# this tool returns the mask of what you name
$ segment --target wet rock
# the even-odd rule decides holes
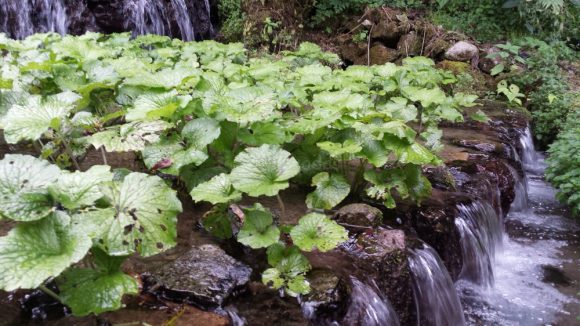
[[[235,292],[248,283],[252,271],[249,267],[229,256],[217,246],[208,244],[193,248],[172,262],[144,275],[146,286],[146,291],[154,293],[168,300],[181,301],[201,306],[220,306]]]
[[[344,309],[348,295],[348,287],[344,280],[329,269],[317,269],[310,272],[307,276],[311,288],[311,292],[302,298],[302,308],[307,318],[322,324],[322,320],[331,321],[336,318],[336,312]]]
[[[453,142],[457,145],[469,148],[472,148],[482,152],[493,154],[500,154],[504,153],[504,148],[503,144],[499,143],[486,142],[478,140],[472,139],[464,139],[460,140],[456,140]]]
[[[422,42],[422,38],[418,36],[415,31],[411,31],[401,37],[397,45],[397,49],[402,56],[413,56],[421,54]]]
[[[418,237],[435,249],[443,261],[452,279],[457,280],[462,269],[463,263],[461,251],[461,236],[455,225],[455,220],[460,213],[456,205],[471,203],[474,199],[468,195],[457,192],[451,192],[434,190],[432,197],[422,202],[420,207],[417,206],[404,208],[404,224],[415,231]]]
[[[234,317],[238,320],[244,320],[246,325],[270,325],[301,326],[308,325],[308,321],[304,316],[300,305],[295,298],[288,296],[281,297],[278,291],[270,289],[261,283],[252,282],[249,286],[251,291],[249,291],[235,300],[232,304],[235,309]]]
[[[543,275],[542,281],[546,283],[550,283],[555,284],[561,286],[569,286],[572,284],[572,280],[566,275],[564,273],[561,269],[555,266],[551,265],[542,265]]]
[[[333,218],[340,224],[352,232],[359,232],[366,229],[375,228],[381,225],[383,218],[382,212],[376,208],[366,204],[356,203],[358,204],[349,204],[339,209],[335,214]]]
[[[375,43],[375,44],[370,50],[370,63],[376,65],[380,65],[384,64],[388,62],[393,62],[398,59],[399,55],[398,51],[394,49],[389,48],[379,43]]]
[[[436,167],[427,167],[423,169],[423,174],[427,177],[431,184],[433,188],[450,191],[455,191],[456,189],[455,180],[453,175],[450,171],[446,166],[440,166]]]
[[[412,237],[407,237],[403,230],[387,229],[380,228],[376,230],[364,232],[358,235],[336,249],[327,253],[306,253],[314,268],[328,268],[345,280],[354,277],[366,284],[373,284],[380,292],[380,296],[388,298],[398,315],[402,325],[412,324],[416,314],[408,259],[409,248],[414,248],[420,245],[419,241]],[[360,315],[355,312],[347,305],[342,311],[336,311],[335,314],[340,316],[335,319],[341,324],[350,325],[343,322],[347,312],[349,316]],[[350,304],[360,301],[349,298]],[[359,305],[363,310],[365,305]]]
[[[478,58],[479,54],[479,49],[474,45],[468,42],[461,41],[456,43],[450,48],[445,52],[445,58],[449,60],[456,61],[470,61],[473,59]]]

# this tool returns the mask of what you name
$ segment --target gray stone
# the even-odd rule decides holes
[[[468,42],[462,41],[456,43],[447,50],[445,54],[445,58],[449,60],[456,61],[469,61],[473,59],[478,57],[479,53],[478,47]]]
[[[217,246],[208,244],[193,248],[172,262],[144,275],[150,291],[170,300],[186,302],[204,306],[221,306],[230,295],[248,283],[252,272],[251,268],[229,256]]]

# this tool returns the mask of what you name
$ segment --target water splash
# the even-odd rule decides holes
[[[460,276],[460,278],[469,280],[484,287],[491,287],[494,282],[493,264],[495,263],[495,259],[496,251],[501,248],[504,234],[503,227],[501,219],[490,205],[483,202],[477,201],[468,205],[457,205],[460,212],[459,217],[455,220],[455,224],[461,236],[461,240],[463,263],[463,267]]]
[[[418,324],[428,326],[463,326],[465,323],[462,306],[453,283],[449,274],[435,250],[426,244],[420,249],[410,250],[409,265],[412,273],[414,294],[417,307]]]
[[[386,298],[381,297],[376,289],[376,285],[372,286],[368,285],[351,276],[351,283],[352,287],[348,310],[341,324],[346,325],[377,326],[399,326],[400,323],[397,315],[390,303]]]

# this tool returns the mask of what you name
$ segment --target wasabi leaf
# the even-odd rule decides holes
[[[348,239],[348,233],[344,228],[323,214],[315,213],[310,213],[301,218],[298,225],[292,229],[290,235],[295,245],[305,251],[312,251],[316,249],[322,252],[325,252],[333,249],[338,245]]]

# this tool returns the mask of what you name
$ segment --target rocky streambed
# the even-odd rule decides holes
[[[1,293],[0,298],[1,325],[23,325],[39,323],[50,325],[309,325],[542,325],[546,324],[573,325],[580,313],[577,295],[579,291],[579,229],[577,223],[565,217],[568,212],[554,200],[554,191],[542,179],[542,157],[534,151],[525,114],[498,103],[484,101],[481,108],[492,120],[487,124],[471,121],[443,126],[444,149],[441,154],[446,166],[426,168],[424,172],[433,184],[433,195],[419,206],[400,202],[396,210],[389,210],[371,201],[352,200],[333,213],[335,219],[349,230],[349,240],[332,252],[308,254],[313,270],[307,275],[313,292],[298,299],[282,295],[260,283],[260,272],[267,268],[265,251],[251,250],[234,241],[218,241],[203,231],[199,223],[208,206],[188,203],[179,219],[179,245],[166,253],[147,259],[130,259],[124,269],[140,276],[142,287],[141,295],[126,299],[126,307],[119,311],[83,318],[68,316],[65,308],[40,292]],[[295,221],[308,210],[303,204],[307,189],[289,189],[283,193],[287,208],[283,222]],[[268,198],[260,199],[261,203],[276,211],[278,203]],[[125,157],[120,164],[137,164],[135,158]]]

